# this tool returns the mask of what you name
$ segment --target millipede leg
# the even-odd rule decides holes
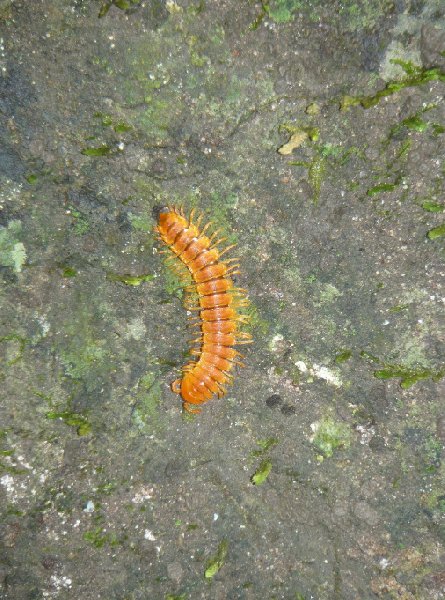
[[[172,382],[171,387],[172,391],[177,394],[181,394],[181,379],[176,379],[176,380]]]
[[[186,412],[193,414],[197,414],[201,413],[201,409],[195,408],[191,408],[193,405],[187,402],[183,402],[183,407]]]

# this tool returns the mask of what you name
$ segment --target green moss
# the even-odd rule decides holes
[[[159,406],[162,394],[159,373],[153,371],[146,374],[139,382],[135,405],[132,414],[133,421],[137,428],[145,433],[151,434],[163,428],[163,414],[160,413]]]
[[[0,474],[3,473],[10,475],[21,475],[27,473],[27,469],[22,469],[13,465],[7,464],[2,461],[0,461]]]
[[[311,186],[313,193],[312,199],[314,204],[318,204],[321,188],[327,165],[327,158],[330,152],[326,153],[326,146],[318,146],[316,149],[316,153],[310,162],[304,161],[291,161],[287,164],[291,166],[300,166],[308,169],[308,180]]]
[[[373,95],[365,96],[344,96],[341,101],[340,106],[340,110],[346,110],[353,106],[360,105],[365,109],[370,108],[378,104],[382,98],[389,96],[405,88],[417,86],[433,81],[440,81],[445,82],[445,73],[437,68],[424,69],[411,63],[394,58],[391,62],[400,66],[405,72],[405,77],[399,80],[395,80],[388,82],[384,88]],[[411,123],[415,126],[415,122]]]
[[[247,321],[245,325],[243,325],[243,330],[253,333],[256,329],[262,335],[266,335],[270,329],[270,323],[261,316],[259,311],[255,304],[250,301],[249,306],[243,309],[243,314],[245,314],[247,318]]]
[[[144,282],[152,281],[155,275],[147,274],[142,274],[137,276],[128,274],[121,275],[113,273],[107,273],[106,277],[109,281],[118,282],[131,286],[138,286]]]
[[[379,22],[389,10],[393,11],[393,4],[392,0],[376,0],[370,1],[344,0],[340,3],[338,15],[345,29],[349,31],[359,31],[363,29],[370,30],[377,28]]]
[[[31,186],[37,182],[38,178],[36,174],[32,173],[25,176],[26,180]]]
[[[433,123],[432,125],[432,129],[435,136],[440,135],[444,133],[445,133],[445,126],[441,125],[442,124]]]
[[[83,538],[85,540],[91,544],[96,548],[101,548],[105,546],[105,545],[109,546],[114,547],[121,545],[123,540],[119,540],[115,533],[113,534],[106,532],[103,526],[100,525],[95,528],[91,530],[84,533]]]
[[[374,376],[379,379],[385,379],[400,378],[400,385],[403,389],[407,389],[419,381],[430,378],[436,381],[440,380],[445,374],[445,370],[437,370],[421,368],[417,369],[413,368],[408,368],[401,365],[386,365],[384,368],[374,371]]]
[[[407,389],[419,381],[430,378],[434,381],[439,381],[445,374],[445,369],[436,369],[431,366],[424,353],[424,346],[413,340],[411,336],[407,334],[401,341],[400,348],[400,353],[403,358],[403,364],[388,363],[365,351],[360,352],[361,357],[378,364],[381,368],[374,370],[374,376],[379,379],[389,379],[396,378],[401,380],[400,384],[403,389]]]
[[[317,204],[319,200],[321,188],[322,183],[326,168],[326,158],[321,154],[317,154],[313,159],[310,164],[308,171],[308,179],[313,191],[313,200],[314,204]]]
[[[75,379],[86,379],[93,369],[93,372],[98,365],[103,365],[107,360],[109,353],[102,342],[96,341],[89,341],[83,344],[79,339],[79,343],[71,349],[61,353],[61,360],[64,366],[67,375]]]
[[[68,266],[66,266],[62,268],[62,277],[67,278],[71,278],[76,276],[77,275],[77,271],[73,268]]]
[[[390,307],[388,310],[388,312],[395,313],[401,312],[409,308],[409,305],[407,304],[401,304]]]
[[[424,497],[424,503],[430,511],[437,511],[441,516],[445,514],[445,497],[443,488],[441,489],[432,491],[428,495]]]
[[[342,364],[342,363],[347,361],[351,358],[352,354],[352,351],[348,349],[344,350],[342,350],[337,353],[335,357],[335,362],[338,364]]]
[[[119,9],[124,11],[130,9],[131,7],[140,3],[140,0],[103,0],[103,1],[98,14],[98,18],[102,18],[106,16],[112,6],[114,6]]]
[[[88,435],[91,431],[91,425],[86,418],[86,417],[80,414],[66,410],[64,411],[48,411],[45,415],[47,419],[54,420],[59,419],[63,421],[66,425],[70,426],[75,427],[79,436],[83,436]]]
[[[212,229],[209,231],[217,229],[220,233],[219,237],[225,237],[226,241],[225,244],[235,244],[238,242],[238,238],[236,234],[233,230],[233,225],[231,217],[231,212],[238,204],[238,194],[230,193],[223,194],[215,191],[210,194],[210,205],[208,211],[208,215],[212,224]]]
[[[6,366],[11,366],[18,362],[18,361],[22,359],[25,348],[28,342],[25,338],[17,334],[10,334],[5,336],[0,337],[0,344],[4,343],[6,344],[5,361]]]
[[[222,540],[219,545],[216,555],[210,559],[207,563],[204,574],[204,577],[208,579],[212,579],[219,571],[222,567],[224,565],[228,550],[228,544],[227,540]]]
[[[445,223],[432,229],[428,231],[427,236],[428,238],[432,240],[436,239],[445,235]]]
[[[88,221],[85,215],[74,207],[69,205],[68,209],[73,219],[74,225],[74,231],[76,235],[84,235],[89,230],[90,226]]]
[[[105,156],[111,153],[111,147],[106,145],[103,145],[99,147],[88,147],[81,150],[81,154],[86,156],[99,157]]]
[[[132,126],[123,121],[117,121],[116,123],[112,116],[108,113],[96,112],[93,117],[100,119],[103,127],[112,127],[116,133],[124,133],[129,131],[133,129]]]
[[[443,212],[445,209],[445,205],[436,202],[430,201],[426,201],[421,204],[421,205],[424,210],[428,212]]]
[[[319,299],[321,304],[329,304],[336,301],[335,300],[343,294],[333,285],[331,284],[324,284],[320,292]]]
[[[367,190],[366,194],[369,196],[373,196],[377,194],[379,194],[383,192],[392,192],[397,187],[396,184],[384,183],[377,185]]]
[[[401,124],[409,129],[419,132],[425,132],[428,127],[428,123],[422,119],[417,115],[403,120]]]
[[[111,115],[107,113],[99,112],[99,111],[94,113],[94,117],[100,119],[101,119],[101,124],[105,127],[111,126],[113,122]]]
[[[137,231],[150,232],[153,228],[153,221],[148,215],[144,214],[138,215],[140,214],[134,214],[130,212],[127,215],[133,229]]]
[[[267,479],[271,471],[272,467],[272,462],[268,459],[264,459],[251,477],[250,479],[253,485],[260,485],[264,483]]]
[[[335,450],[342,448],[348,448],[351,443],[351,433],[349,425],[346,424],[340,421],[336,421],[331,417],[326,417],[312,425],[313,433],[312,442],[317,450],[321,452],[326,457],[332,457]]]
[[[18,238],[20,235],[22,227],[20,221],[16,220],[13,220],[8,223],[7,227],[0,227],[0,266],[12,267],[16,273],[20,273],[27,257],[25,246]]]
[[[117,123],[113,126],[114,131],[119,134],[120,133],[125,133],[132,130],[132,126],[122,121]]]
[[[169,296],[175,296],[181,299],[184,297],[185,291],[184,291],[187,286],[192,283],[192,278],[186,266],[178,259],[164,261],[164,270],[163,274],[164,282],[164,289]]]
[[[254,457],[258,457],[264,455],[270,449],[279,443],[278,439],[273,437],[262,440],[258,440],[257,443],[260,447],[260,449],[259,450],[255,450],[250,453],[250,456]]]
[[[304,3],[300,0],[272,0],[267,4],[268,9],[267,10],[269,18],[270,18],[277,23],[287,23],[293,20],[295,12],[304,8]]]

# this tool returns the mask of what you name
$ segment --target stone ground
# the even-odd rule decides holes
[[[245,1],[237,0],[0,0],[0,262],[1,268],[0,369],[0,597],[8,600],[53,599],[267,599],[306,600],[445,599],[445,389],[444,370],[445,6],[442,0]],[[153,207],[168,203],[200,208],[235,243],[241,267],[237,283],[249,290],[252,344],[227,396],[208,403],[197,417],[185,416],[169,385],[187,358],[187,321],[178,280],[162,262],[153,233]]]

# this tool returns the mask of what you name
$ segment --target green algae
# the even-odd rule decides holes
[[[251,31],[257,29],[266,16],[279,25],[290,23],[294,20],[296,13],[301,13],[312,22],[323,20],[323,14],[327,3],[323,0],[313,0],[309,2],[302,0],[262,0],[260,12],[256,18],[250,26]],[[345,0],[338,6],[337,26],[347,32],[355,32],[364,29],[370,30],[374,29],[385,14],[392,9],[392,0],[375,0],[371,2],[364,2],[360,3],[354,0]]]
[[[61,361],[64,366],[66,375],[74,379],[79,379],[86,380],[97,367],[105,364],[109,356],[109,351],[104,347],[104,343],[100,341],[90,340],[85,340],[77,339],[70,350],[62,351],[60,355]]]
[[[269,18],[270,18],[277,23],[287,23],[293,20],[294,16],[294,12],[304,7],[304,3],[299,0],[271,0],[267,7],[267,11]]]
[[[343,295],[334,285],[330,284],[324,284],[320,290],[319,299],[319,304],[330,304],[336,301],[338,297]]]
[[[406,119],[401,122],[401,125],[411,130],[422,133],[422,132],[426,131],[430,124],[421,119],[419,115],[415,115],[411,117]]]
[[[431,125],[433,132],[434,135],[440,135],[444,133],[445,133],[445,126],[436,123],[432,123]]]
[[[107,155],[111,153],[112,148],[110,146],[106,145],[101,145],[103,146],[95,147],[87,147],[81,150],[81,154],[87,156],[98,157],[102,157]]]
[[[124,121],[121,120],[115,121],[112,115],[98,111],[94,113],[94,117],[100,119],[102,127],[112,127],[115,133],[126,133],[132,130],[134,128]],[[90,139],[94,139],[94,135],[93,137]]]
[[[326,171],[329,153],[325,153],[325,146],[320,146],[316,148],[316,152],[311,161],[291,161],[287,164],[291,166],[300,166],[308,169],[308,180],[313,192],[312,199],[313,203],[317,205],[320,197],[321,187]]]
[[[52,397],[35,389],[34,394],[46,402],[50,410],[45,412],[45,417],[49,420],[60,420],[67,426],[75,427],[78,435],[83,436],[88,435],[91,431],[92,426],[85,415],[71,410],[71,399],[69,399],[65,408],[61,410],[59,404],[54,402]]]
[[[333,418],[328,416],[315,423],[313,423],[311,427],[314,433],[311,440],[314,446],[323,456],[328,458],[333,456],[335,450],[349,448],[351,441],[351,431],[349,425],[343,422],[334,420]]]
[[[72,267],[68,266],[64,266],[62,269],[62,277],[67,278],[71,278],[76,276],[77,274],[77,270]]]
[[[445,204],[441,204],[436,202],[430,201],[426,201],[421,204],[421,206],[425,211],[430,212],[441,212],[445,211]]]
[[[98,18],[102,18],[106,16],[112,6],[114,6],[119,9],[123,11],[127,10],[131,8],[136,5],[140,4],[140,0],[104,0],[101,6],[98,14]]]
[[[86,216],[80,211],[73,206],[69,206],[68,209],[69,213],[73,219],[73,223],[74,225],[73,229],[75,234],[80,236],[86,234],[90,228],[90,225]]]
[[[375,186],[367,190],[366,195],[368,196],[372,196],[385,192],[390,192],[394,191],[397,187],[397,185],[395,184],[387,183],[383,183]]]
[[[17,334],[8,334],[8,335],[0,337],[0,344],[5,342],[6,346],[6,357],[5,364],[9,367],[15,364],[22,359],[25,348],[28,343],[27,339]]]
[[[138,384],[138,389],[136,397],[136,401],[132,413],[132,419],[135,426],[141,431],[147,434],[153,434],[163,428],[163,417],[159,408],[162,395],[161,389],[160,376],[158,371],[151,371],[142,377]]]
[[[32,173],[31,173],[27,175],[26,175],[25,179],[30,185],[34,185],[38,181],[38,177],[36,174]]]
[[[349,360],[352,356],[352,352],[350,349],[346,349],[338,352],[335,356],[335,363],[340,364],[341,364]]]
[[[271,325],[269,321],[268,321],[262,317],[259,310],[255,304],[249,299],[249,305],[243,309],[243,313],[246,317],[246,322],[243,326],[243,330],[251,333],[257,330],[263,335],[267,335],[270,330]]]
[[[60,419],[65,424],[69,426],[75,427],[79,436],[83,436],[88,435],[91,431],[91,425],[85,417],[86,416],[66,410],[64,411],[48,411],[45,415],[47,419],[54,420]]]
[[[262,456],[272,448],[279,443],[279,439],[272,437],[265,439],[261,440],[257,440],[257,443],[260,448],[259,450],[255,450],[250,453],[250,457],[258,457]]]
[[[437,511],[443,515],[445,512],[445,497],[443,488],[438,490],[434,490],[428,494],[423,498],[423,503],[429,510],[433,511]]]
[[[9,475],[19,475],[23,474],[27,472],[27,470],[16,466],[8,462],[9,463],[0,460],[0,473],[5,473]],[[0,457],[10,457],[12,460],[14,455],[14,450],[7,448],[2,448],[0,451]],[[7,442],[7,430],[0,430],[0,440]],[[3,446],[3,442],[1,445]]]
[[[204,577],[207,579],[212,579],[220,570],[223,566],[225,562],[228,550],[228,541],[224,539],[219,543],[216,555],[209,559],[206,566],[204,573]]]
[[[445,223],[435,227],[428,231],[427,236],[428,238],[432,240],[436,239],[445,235]]]
[[[83,539],[88,542],[93,546],[98,549],[99,549],[105,546],[115,547],[121,545],[122,541],[118,538],[116,534],[106,532],[106,530],[101,524],[96,527],[88,531],[83,534]]]
[[[268,459],[264,459],[251,477],[250,480],[253,485],[260,485],[264,483],[267,479],[272,469],[272,462]]]
[[[381,367],[374,371],[374,377],[384,380],[389,379],[400,379],[400,386],[404,389],[408,389],[416,383],[422,380],[431,379],[436,382],[445,376],[445,368],[438,369],[430,366],[428,361],[424,355],[424,349],[414,342],[411,337],[407,334],[402,346],[403,360],[404,364],[399,364],[386,362],[366,351],[360,351],[360,357],[377,364]]]
[[[144,214],[140,215],[129,212],[127,215],[133,229],[137,231],[149,232],[153,229],[153,224],[152,220],[149,216]]]
[[[392,306],[388,310],[388,312],[394,313],[398,313],[408,309],[409,308],[409,304],[400,304]]]
[[[419,381],[430,378],[434,381],[440,380],[445,374],[445,369],[437,370],[421,368],[417,369],[413,368],[408,368],[401,365],[386,365],[384,368],[374,371],[374,376],[379,379],[385,379],[400,378],[400,385],[404,390],[409,388]]]
[[[12,267],[15,273],[20,273],[27,257],[26,249],[23,243],[18,239],[22,229],[21,221],[17,220],[11,220],[6,227],[0,227],[0,266]]]
[[[26,471],[28,470],[20,468],[13,465],[7,464],[2,461],[0,461],[0,473],[4,473],[10,475],[22,475],[28,472]]]
[[[114,273],[110,272],[105,276],[109,281],[122,283],[126,285],[138,287],[141,283],[151,281],[154,279],[154,275],[150,274],[142,274],[137,276],[135,275],[125,274],[121,275]]]
[[[350,107],[359,105],[366,109],[376,106],[382,98],[389,96],[405,88],[418,86],[433,81],[438,81],[445,82],[445,73],[438,68],[431,68],[427,69],[417,66],[412,63],[398,59],[391,59],[392,63],[401,66],[405,73],[405,77],[399,80],[394,80],[387,83],[385,87],[377,92],[373,95],[364,96],[344,96],[340,103],[340,110],[348,110]],[[416,123],[412,122],[413,126]]]
[[[185,300],[186,292],[185,288],[192,283],[192,279],[190,273],[185,265],[178,259],[174,258],[171,260],[165,260],[163,264],[164,266],[163,272],[164,288],[168,296],[173,296]]]

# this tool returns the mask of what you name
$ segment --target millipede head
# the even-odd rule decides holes
[[[171,212],[171,210],[169,207],[160,205],[155,205],[152,210],[152,215],[154,219],[155,219],[157,223],[161,214]]]

